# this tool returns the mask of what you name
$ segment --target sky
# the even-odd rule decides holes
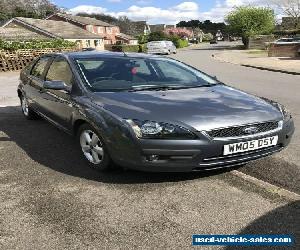
[[[251,4],[252,5],[263,5],[266,0],[194,0],[192,1],[176,0],[110,0],[52,0],[57,6],[67,8],[71,13],[75,14],[80,12],[93,13],[105,13],[116,17],[125,15],[133,20],[145,20],[152,24],[163,23],[170,24],[174,24],[182,20],[189,20],[193,19],[206,20],[208,19],[216,22],[220,22],[224,21],[224,16],[231,11],[234,7]]]

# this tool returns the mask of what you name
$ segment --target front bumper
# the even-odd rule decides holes
[[[185,140],[150,140],[148,139],[124,142],[127,147],[122,146],[122,150],[119,149],[118,152],[113,153],[112,157],[115,162],[124,167],[131,169],[154,172],[185,172],[210,170],[241,165],[246,163],[272,154],[280,151],[288,145],[294,132],[294,124],[292,119],[284,123],[281,130],[258,136],[254,136],[250,139],[253,140],[278,135],[278,145],[238,154],[224,156],[223,151],[224,145],[249,140],[244,138],[223,140],[213,139]]]

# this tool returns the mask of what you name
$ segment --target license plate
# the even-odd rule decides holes
[[[224,155],[227,155],[239,153],[256,150],[259,149],[277,145],[278,140],[278,136],[272,136],[274,137],[269,137],[256,140],[241,142],[230,144],[224,146]]]

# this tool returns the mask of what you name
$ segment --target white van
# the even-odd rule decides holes
[[[177,52],[176,47],[173,43],[172,41],[152,41],[147,43],[147,53],[152,54],[170,54],[172,53],[176,54]]]

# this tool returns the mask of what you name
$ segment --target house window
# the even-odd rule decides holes
[[[102,33],[100,34],[104,33],[104,27],[98,27],[98,33]]]
[[[88,31],[93,33],[94,29],[93,31],[93,26],[91,25],[87,25],[86,27]]]
[[[107,34],[112,34],[112,27],[106,27],[106,30]]]
[[[96,48],[97,47],[101,45],[101,40],[94,40],[94,44]]]
[[[86,40],[86,47],[91,47],[91,41],[90,40]]]

